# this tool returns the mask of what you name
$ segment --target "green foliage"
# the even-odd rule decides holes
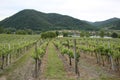
[[[79,61],[80,55],[78,49],[76,52],[76,57],[77,61]]]
[[[107,31],[106,36],[110,37],[112,35],[110,34],[112,33],[108,32]]]
[[[12,35],[8,34],[10,35],[6,34],[0,34],[0,56],[1,56],[3,61],[0,61],[1,70],[2,69],[3,69],[8,66],[8,63],[10,65],[12,63],[17,60],[23,55],[26,55],[22,53],[26,53],[26,51],[28,51],[33,44],[38,40],[39,40],[39,35],[37,38],[36,35],[32,36],[28,35],[17,35],[13,34],[15,35]],[[6,62],[5,60],[6,58]],[[11,61],[12,58],[12,62]]]
[[[2,27],[0,27],[0,34],[4,32],[4,28]]]
[[[114,31],[111,35],[112,38],[118,38],[118,34],[115,32]]]
[[[91,34],[87,31],[81,31],[80,33],[80,37],[89,37],[90,35]]]
[[[90,33],[86,31],[86,37],[90,37]]]
[[[43,49],[39,48],[38,47],[37,51],[35,51],[32,55],[33,58],[36,59],[40,60],[43,56],[44,56],[45,52]]]
[[[4,28],[10,28],[10,27],[14,28],[18,30],[29,29],[37,31],[43,31],[54,30],[69,29],[76,30],[80,29],[85,30],[95,30],[96,28],[84,21],[79,20],[71,17],[69,16],[62,15],[53,13],[48,14],[36,11],[37,10],[32,10],[26,9],[28,10],[23,10],[8,18],[7,18],[4,20],[0,22],[0,26],[4,26]]]
[[[25,29],[25,32],[30,35],[34,33],[33,32],[31,29]]]
[[[16,34],[20,34],[24,35],[28,33],[24,30],[18,30],[17,29]]]
[[[16,29],[14,28],[5,28],[4,31],[4,33],[9,34],[15,33],[16,31]]]
[[[59,34],[59,32],[58,31],[55,32],[56,34],[57,37]]]
[[[92,25],[98,27],[99,28],[112,29],[116,30],[120,30],[120,25],[119,27],[120,23],[120,19],[118,18],[113,18],[103,21],[91,23]]]
[[[104,30],[100,30],[99,36],[102,38],[103,38],[105,34]]]
[[[63,55],[68,53],[68,49],[64,47],[62,47],[61,52]]]
[[[29,35],[33,33],[34,32],[30,29],[26,29],[24,30],[18,30],[17,29],[16,34],[23,34],[21,35],[29,34]]]
[[[64,54],[67,54],[69,57],[74,58],[73,51],[67,48],[63,47],[62,48],[61,52],[64,56]]]
[[[85,37],[85,32],[83,31],[80,32],[80,37]]]
[[[70,45],[66,42],[62,42],[62,46],[63,45],[67,47]]]
[[[68,33],[66,32],[62,32],[63,36],[64,37],[68,37]]]
[[[69,57],[74,58],[73,51],[69,49],[68,48],[68,53]]]
[[[48,52],[47,56],[48,54],[47,60],[47,64],[45,74],[46,77],[50,79],[56,78],[60,80],[71,80],[71,79],[67,77],[66,79],[66,76],[65,77],[63,76],[67,74],[66,73],[64,67],[64,65],[60,58],[59,58],[56,50],[53,44],[51,42],[48,47]]]
[[[41,38],[45,39],[48,38],[55,38],[56,37],[56,33],[54,32],[43,32],[45,33],[41,33]]]
[[[80,37],[89,37],[90,35],[91,34],[87,31],[81,31],[80,33]]]

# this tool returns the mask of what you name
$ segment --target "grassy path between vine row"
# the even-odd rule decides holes
[[[44,77],[42,76],[43,77],[39,80],[74,80],[69,78],[68,79],[67,75],[66,71],[65,71],[63,62],[62,61],[58,56],[58,54],[53,44],[51,43],[53,42],[50,42],[47,49],[46,56],[45,54],[45,59],[43,59],[46,63],[45,64],[43,63],[45,67],[44,71],[42,75],[44,75]]]
[[[82,53],[80,58],[79,65],[79,70],[81,75],[80,76],[81,80],[120,80],[120,77],[115,74],[113,74],[109,71],[107,71],[105,67],[99,66],[101,65],[96,64],[96,62],[95,58],[89,55],[83,54]]]
[[[33,47],[25,53],[20,59],[13,63],[1,73],[0,74],[0,80],[35,80],[32,78],[34,66],[34,61],[31,56],[34,50],[34,47]]]

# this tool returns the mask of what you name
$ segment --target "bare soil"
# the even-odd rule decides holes
[[[93,57],[89,55],[84,55],[86,54],[81,53],[81,56],[79,61],[79,65],[80,77],[77,77],[77,75],[75,75],[74,70],[74,59],[72,59],[72,66],[69,65],[69,60],[67,55],[63,56],[61,55],[59,50],[56,49],[58,53],[58,56],[62,61],[64,65],[64,68],[66,72],[66,74],[68,78],[72,78],[72,80],[120,80],[120,76],[111,71],[105,67],[103,67],[100,65],[96,64],[96,59]],[[46,54],[44,56],[42,60],[42,63],[40,69],[39,77],[36,79],[33,78],[34,72],[34,58],[33,60],[31,56],[29,56],[28,60],[24,62],[21,66],[19,66],[7,75],[4,75],[0,77],[0,80],[47,80],[44,74],[46,70],[46,68],[48,57],[47,59],[48,55],[48,51],[49,51],[47,47],[46,52]],[[57,79],[51,79],[54,80],[59,80]]]
[[[68,79],[69,78],[76,79],[76,75],[77,76],[74,72],[74,71],[73,67],[69,65],[68,59],[67,58],[69,57],[64,57],[68,55],[65,55],[63,57],[63,54],[62,56],[59,50],[55,47],[58,53],[59,58],[61,59],[64,65],[64,68],[67,74]]]
[[[40,71],[39,75],[38,80],[46,80],[44,73],[46,70],[47,58],[48,60],[47,56],[48,58],[48,46],[46,49],[46,52],[42,60],[42,65],[41,63]]]
[[[78,76],[75,78],[73,79],[78,80],[120,80],[120,78],[119,74],[116,74],[116,72],[112,71],[108,68],[106,67],[101,66],[103,65],[98,65],[96,62],[96,61],[95,57],[93,57],[87,54],[87,55],[83,53],[80,55],[79,65],[78,65],[80,76]],[[69,66],[68,62],[69,64],[69,59],[67,55],[62,56],[61,54],[60,56],[60,52],[61,51],[57,50],[59,54],[59,56],[62,60],[65,66],[65,70],[69,73],[67,74],[74,77],[77,75],[74,75],[74,59],[72,59],[72,66]]]
[[[102,66],[97,64],[96,61],[97,60],[93,57],[89,55],[84,55],[86,54],[82,53],[80,59],[79,64],[80,78],[84,80],[92,80],[90,79],[99,80],[104,80],[102,79],[107,80],[120,80],[120,76],[111,71],[107,68],[106,67],[102,67]]]
[[[23,63],[17,63],[20,65],[16,65],[14,69],[13,68],[11,72],[7,72],[7,74],[4,74],[4,71],[3,73],[4,75],[0,77],[0,80],[36,80],[33,78],[34,68],[34,60],[31,56],[30,54],[33,52],[30,52],[34,50],[33,49],[32,47],[29,51],[28,50],[24,56],[23,54],[23,57],[27,55],[28,56],[24,58],[28,58],[23,61],[21,62]],[[11,65],[10,67],[12,67]]]

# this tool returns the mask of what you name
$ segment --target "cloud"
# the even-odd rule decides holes
[[[58,13],[66,15],[69,15],[80,19],[87,20],[91,21],[102,20],[113,17],[120,17],[120,8],[119,10],[120,5],[118,4],[120,4],[120,0],[0,0],[0,20],[1,20],[7,17],[12,15],[17,12],[23,9],[33,9],[44,12],[49,13]]]

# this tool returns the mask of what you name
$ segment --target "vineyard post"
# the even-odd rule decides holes
[[[6,59],[6,67],[8,64],[8,53],[9,55],[8,51],[5,56],[7,57],[5,57]],[[6,45],[7,47],[7,44]],[[9,49],[8,48],[8,50],[9,50]]]
[[[4,63],[5,59],[5,56],[2,52],[2,60],[0,61],[2,61],[1,65],[1,69],[5,69],[4,68],[5,61]],[[5,49],[5,44],[3,46]]]
[[[69,50],[69,40],[67,40],[68,48]]]
[[[96,54],[97,59],[97,63],[100,64],[100,59],[99,52],[100,54],[99,50]],[[99,45],[98,42],[99,43],[97,39],[97,44],[98,45]]]
[[[38,56],[37,49],[37,42],[35,45],[35,53],[36,57],[35,62],[35,78],[37,78],[37,65],[38,61],[37,56]]]
[[[113,58],[111,54],[109,54],[111,63],[111,67],[114,72],[114,65]],[[110,50],[110,41],[108,41],[108,47]]]
[[[76,57],[77,59],[76,50],[76,39],[74,39],[74,54],[75,66],[75,72],[77,75],[77,60]]]
[[[71,66],[72,65],[71,62],[71,56],[69,56],[69,65]],[[69,50],[69,40],[67,40],[67,45]]]
[[[7,63],[9,66],[10,60],[10,53],[8,53],[8,59]],[[9,49],[10,51],[10,44],[8,44]]]
[[[11,60],[12,56],[10,52],[10,59],[9,64],[11,64]],[[11,46],[10,44],[10,48],[11,50]]]

